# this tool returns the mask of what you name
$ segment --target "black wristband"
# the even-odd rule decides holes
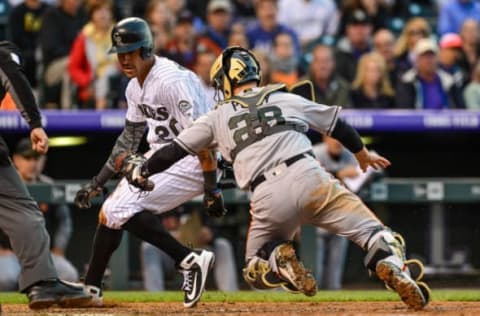
[[[40,128],[42,127],[42,123],[41,120],[34,120],[36,121],[31,121],[30,124],[30,129],[32,130],[36,128]]]
[[[214,171],[205,171],[203,172],[204,178],[204,187],[205,191],[210,192],[211,192],[217,189],[217,175],[216,170],[212,170]]]

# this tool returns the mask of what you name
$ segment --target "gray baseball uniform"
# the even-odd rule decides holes
[[[301,224],[311,224],[347,237],[360,246],[364,248],[369,237],[376,228],[382,225],[370,210],[357,197],[329,175],[312,156],[306,155],[294,163],[285,163],[291,158],[312,150],[311,143],[304,133],[299,132],[312,128],[321,133],[330,134],[336,123],[341,107],[321,105],[293,94],[277,91],[259,98],[267,89],[279,90],[268,86],[263,88],[255,88],[241,95],[242,101],[256,99],[258,114],[270,127],[279,126],[291,126],[292,128],[272,133],[248,145],[239,151],[237,147],[253,135],[246,122],[252,118],[248,105],[233,99],[218,106],[216,110],[210,112],[198,119],[191,128],[183,131],[175,141],[186,150],[193,154],[208,146],[213,142],[217,142],[219,150],[227,160],[232,161],[237,182],[241,189],[248,189],[254,180],[261,176],[266,178],[255,187],[251,201],[252,220],[247,240],[246,253],[247,260],[255,256],[258,250],[268,241],[291,239]],[[257,133],[261,130],[256,128]]]

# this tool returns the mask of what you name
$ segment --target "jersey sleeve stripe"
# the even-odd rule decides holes
[[[197,155],[197,153],[193,150],[190,148],[180,140],[177,138],[176,137],[173,141],[175,142],[186,151],[190,154],[193,155]]]
[[[336,109],[334,117],[329,128],[327,132],[327,135],[330,136],[335,126],[338,119],[339,113],[341,109],[341,107],[340,106],[336,106]]]

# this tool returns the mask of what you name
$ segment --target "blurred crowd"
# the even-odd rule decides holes
[[[215,57],[227,46],[237,45],[254,50],[263,67],[263,84],[281,82],[291,86],[302,79],[310,79],[314,84],[317,101],[326,104],[336,104],[352,108],[404,108],[427,109],[459,108],[478,109],[480,105],[480,65],[478,61],[480,42],[479,30],[480,3],[469,0],[245,0],[46,0],[10,0],[3,13],[6,17],[0,36],[13,42],[20,47],[24,55],[25,70],[43,108],[70,109],[125,108],[124,90],[128,80],[120,73],[115,56],[106,54],[110,44],[110,31],[116,20],[129,16],[138,16],[148,21],[154,36],[156,54],[170,58],[199,74],[208,90],[209,81],[208,70]],[[3,109],[13,108],[8,99],[2,105]]]

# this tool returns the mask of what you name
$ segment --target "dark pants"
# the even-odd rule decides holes
[[[0,227],[10,239],[11,246],[19,261],[21,266],[21,272],[19,282],[19,287],[20,291],[24,291],[30,286],[39,281],[51,278],[57,278],[57,274],[50,253],[50,239],[45,227],[45,223],[44,218],[36,203],[31,197],[26,187],[15,169],[5,155],[7,151],[1,149],[5,145],[0,137],[0,159]]]

